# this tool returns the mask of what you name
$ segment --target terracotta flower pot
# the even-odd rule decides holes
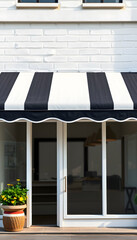
[[[23,229],[25,222],[25,217],[24,210],[26,207],[26,205],[8,206],[10,205],[3,205],[0,207],[4,210],[3,219],[4,230],[10,232],[14,232],[21,231]]]

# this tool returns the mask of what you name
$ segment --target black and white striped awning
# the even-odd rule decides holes
[[[104,72],[96,73],[64,73],[32,72],[28,73],[22,72],[2,72],[0,75],[0,120],[13,121],[21,119],[26,119],[36,123],[48,119],[58,119],[62,121],[71,122],[80,119],[91,119],[95,121],[103,121],[109,119],[115,119],[119,121],[123,121],[129,119],[137,119],[137,73],[102,73]]]

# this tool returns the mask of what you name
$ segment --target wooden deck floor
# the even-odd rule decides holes
[[[18,234],[136,234],[137,236],[137,228],[91,228],[87,227],[81,228],[77,227],[71,228],[67,227],[69,228],[50,227],[43,227],[37,226],[33,226],[29,228],[24,228],[22,232],[15,233]],[[0,228],[0,234],[6,234],[8,233],[4,231],[3,228]],[[12,233],[10,234],[16,234],[14,233],[16,232]]]

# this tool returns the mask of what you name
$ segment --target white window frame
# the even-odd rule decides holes
[[[82,3],[82,7],[85,8],[114,8],[118,9],[123,8],[127,5],[125,5],[125,0],[122,1],[124,2],[120,3]]]
[[[107,214],[107,180],[106,182],[107,176],[107,165],[106,146],[106,123],[108,122],[103,122],[102,125],[102,214],[100,215],[77,215],[67,214],[67,190],[66,192],[67,186],[67,182],[65,182],[65,180],[67,177],[67,124],[64,124],[64,147],[65,145],[64,152],[64,177],[63,175],[64,181],[64,220],[83,220],[83,219],[87,220],[100,219],[104,220],[109,219],[135,219],[137,218],[137,214]],[[91,122],[90,120],[89,122]]]

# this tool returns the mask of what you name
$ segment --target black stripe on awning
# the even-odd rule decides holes
[[[130,95],[133,101],[134,105],[134,109],[137,109],[137,73],[122,73],[123,78],[128,89]]]
[[[7,98],[17,78],[19,74],[18,72],[2,72],[0,75],[0,110],[3,110],[4,109],[4,105]]]
[[[43,110],[43,109],[47,110],[48,108],[48,102],[51,85],[53,74],[54,73],[46,73],[38,72],[40,73],[35,73],[32,83],[25,102],[25,109],[28,110]]]
[[[90,105],[91,109],[113,109],[114,107],[113,101],[112,98],[108,84],[105,73],[87,73],[88,83],[89,91],[90,101]]]

